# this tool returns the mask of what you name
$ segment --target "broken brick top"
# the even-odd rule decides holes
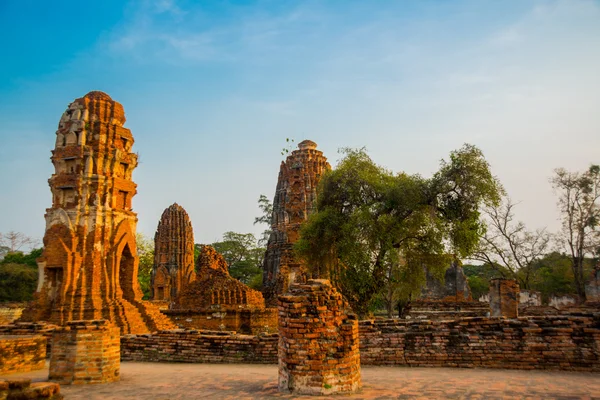
[[[197,260],[197,264],[198,274],[202,275],[209,271],[219,271],[229,276],[228,266],[226,261],[222,255],[215,250],[212,246],[206,245],[201,245],[200,253]]]
[[[299,149],[303,150],[308,149],[315,149],[317,148],[317,144],[314,142],[310,140],[304,140],[298,144]]]
[[[252,308],[264,309],[265,305],[264,299],[261,292],[252,289],[229,275],[226,260],[211,246],[203,245],[198,260],[198,268],[196,280],[185,287],[176,298],[173,306],[173,310],[195,310],[218,309],[222,310]]]

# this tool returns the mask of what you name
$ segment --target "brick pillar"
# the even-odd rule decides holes
[[[340,293],[333,288],[328,280],[309,280],[307,284],[292,284],[288,293],[278,297],[279,323],[279,344],[278,348],[279,378],[279,391],[297,394],[326,395],[337,393],[354,393],[361,387],[358,324],[357,319]]]
[[[501,317],[514,318],[518,317],[518,309],[520,294],[520,289],[516,280],[499,278],[490,280],[490,290],[489,294],[491,314],[492,317]]]
[[[92,321],[76,321],[68,322],[67,326],[55,330],[53,334],[49,373],[49,380],[55,381],[64,384],[106,383],[120,380],[120,329],[104,320],[94,320]]]

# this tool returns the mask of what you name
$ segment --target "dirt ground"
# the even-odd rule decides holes
[[[362,371],[362,389],[358,394],[334,396],[340,399],[579,399],[600,399],[600,374],[586,373],[475,369],[381,367],[363,366]],[[321,397],[297,396],[280,393],[277,388],[277,365],[225,364],[179,364],[122,362],[121,367],[121,381],[116,383],[72,386],[62,385],[61,390],[67,400],[83,399],[87,400],[100,399],[241,399],[296,398],[316,399]],[[29,377],[36,381],[45,381],[49,373],[47,369],[34,372],[0,376],[0,380],[13,377]]]

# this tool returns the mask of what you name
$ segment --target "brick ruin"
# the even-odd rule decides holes
[[[470,288],[468,284],[467,278],[459,261],[454,260],[446,270],[444,276],[444,280],[440,281],[426,270],[426,284],[422,292],[422,298],[431,300],[449,302],[468,302],[473,300]]]
[[[104,320],[97,320],[93,321],[69,321],[67,325],[57,329],[53,332],[52,347],[49,370],[49,380],[64,384],[84,384],[113,382],[120,380],[120,329]]]
[[[291,284],[288,294],[279,296],[278,302],[279,316],[279,352],[278,356],[279,372],[279,391],[297,394],[326,395],[337,393],[354,393],[361,387],[360,372],[359,339],[358,322],[356,315],[352,313],[348,304],[340,293],[327,280],[311,279],[305,284]]]
[[[277,296],[286,292],[290,284],[296,281],[303,282],[306,278],[306,268],[294,257],[293,246],[298,239],[300,226],[314,210],[316,204],[317,186],[323,174],[332,168],[321,151],[316,150],[317,144],[309,140],[304,140],[298,144],[298,150],[293,151],[281,165],[273,205],[273,212],[271,224],[272,232],[269,238],[263,266],[263,291],[268,306],[276,306]]]
[[[47,341],[46,337],[39,335],[4,335],[0,334],[0,375],[19,372],[28,372],[45,368],[46,350],[46,345]]]
[[[47,321],[61,325],[73,320],[107,319],[120,327],[123,333],[141,333],[172,326],[170,322],[142,300],[142,293],[137,279],[138,261],[135,237],[137,216],[132,210],[131,201],[136,192],[136,185],[132,180],[132,171],[137,165],[137,155],[132,150],[134,140],[130,130],[123,127],[125,116],[122,105],[103,92],[93,91],[71,103],[61,117],[56,135],[56,142],[51,158],[55,171],[49,180],[53,205],[45,211],[46,226],[43,255],[38,259],[39,279],[33,305],[25,310],[21,317],[21,321]]]
[[[421,294],[422,297],[412,303],[408,315],[410,318],[433,319],[446,319],[453,318],[485,316],[489,311],[489,304],[473,301],[471,291],[467,278],[459,261],[454,259],[446,270],[442,282],[434,276],[425,267],[426,283]]]
[[[30,379],[20,379],[14,379],[0,380],[0,399],[15,400],[21,399],[32,400],[63,400],[64,396],[60,392],[60,384],[49,382],[36,382],[32,383]]]
[[[498,278],[490,280],[490,293],[489,291],[491,316],[494,317],[501,317],[514,318],[518,317],[518,310],[520,295],[520,289],[516,280],[510,279]]]
[[[161,217],[154,237],[155,245],[154,262],[151,279],[152,300],[158,300],[171,301],[191,282],[195,279],[194,250],[194,239],[192,226],[188,214],[182,207],[176,203],[165,209]]]
[[[173,302],[169,310],[161,311],[179,325],[190,328],[239,331],[245,333],[271,332],[276,330],[277,312],[274,308],[265,308],[265,303],[262,293],[248,287],[236,279],[230,276],[225,259],[211,246],[203,245],[198,258],[196,279],[184,288]]]

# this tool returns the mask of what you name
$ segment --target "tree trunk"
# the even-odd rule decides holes
[[[585,281],[583,271],[583,257],[575,257],[572,264],[572,268],[574,276],[575,289],[580,299],[583,303],[586,299],[585,288]]]

